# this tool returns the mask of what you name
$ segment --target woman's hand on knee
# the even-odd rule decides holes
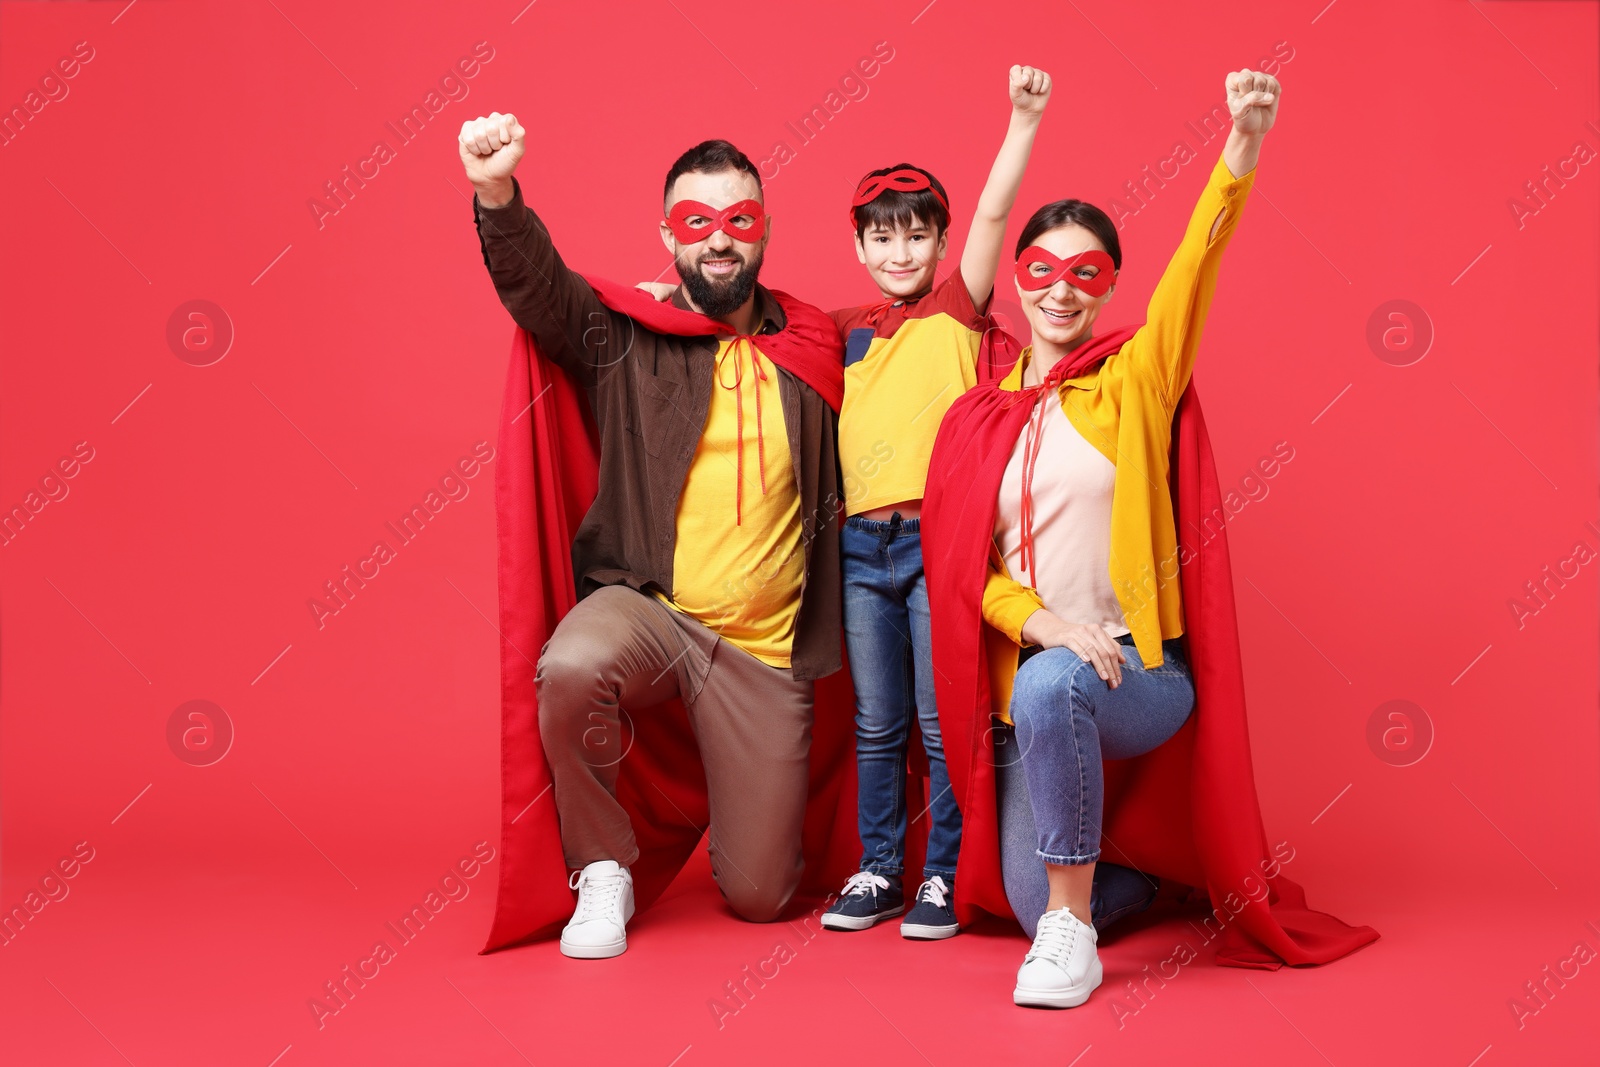
[[[1092,664],[1100,678],[1106,681],[1109,688],[1116,688],[1121,683],[1121,665],[1126,659],[1120,643],[1106,633],[1103,627],[1090,623],[1069,623],[1042,609],[1030,616],[1025,623],[1021,635],[1025,642],[1046,647],[1065,647],[1076,653],[1084,661]]]

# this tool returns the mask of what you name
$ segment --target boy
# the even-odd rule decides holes
[[[884,298],[878,303],[830,313],[846,342],[845,397],[839,420],[839,454],[844,480],[846,520],[841,535],[845,635],[857,703],[858,821],[863,853],[860,869],[820,921],[829,930],[861,930],[906,911],[902,880],[906,829],[906,752],[912,715],[918,722],[930,771],[928,848],[922,881],[900,933],[913,940],[943,939],[958,933],[952,897],[962,818],[949,784],[935,703],[927,595],[922,565],[919,518],[931,447],[945,409],[978,381],[977,362],[1007,223],[1050,92],[1050,77],[1036,68],[1014,65],[1009,71],[1012,112],[1009,128],[978,202],[958,269],[936,286],[937,265],[946,256],[949,202],[941,183],[924,169],[905,164],[873,171],[858,185],[851,212],[857,256]]]

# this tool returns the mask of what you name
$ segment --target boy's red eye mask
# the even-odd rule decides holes
[[[719,228],[737,240],[748,243],[760,240],[766,230],[766,217],[762,205],[754,199],[744,199],[719,211],[699,201],[681,200],[674,205],[668,217],[669,223],[678,241],[683,244],[693,244],[708,238]],[[753,221],[744,226],[737,225],[733,220],[742,216],[750,216]],[[710,221],[692,226],[687,220],[692,217],[700,217]]]
[[[1016,282],[1025,290],[1034,291],[1050,288],[1060,279],[1094,297],[1102,296],[1115,281],[1114,264],[1109,254],[1100,250],[1089,250],[1065,259],[1058,258],[1040,246],[1030,246],[1019,256],[1015,269]],[[1095,267],[1099,270],[1092,278],[1080,277],[1074,271],[1085,266]],[[1032,269],[1035,263],[1043,263],[1050,267],[1049,273],[1035,274]]]
[[[931,192],[948,213],[949,207],[946,198],[932,185],[926,175],[913,169],[899,169],[884,175],[870,176],[862,180],[853,199],[850,215],[853,228],[857,225],[856,209],[880,196],[883,192],[892,191],[907,193],[926,189]]]

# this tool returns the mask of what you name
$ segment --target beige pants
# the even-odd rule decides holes
[[[618,706],[634,717],[675,696],[682,697],[699,748],[708,789],[710,857],[719,889],[737,914],[751,921],[775,921],[797,888],[802,872],[801,835],[807,792],[814,684],[794,679],[790,670],[771,667],[724,640],[702,624],[627,586],[606,586],[583,599],[562,619],[540,656],[536,674],[540,735],[553,775],[564,857],[572,870],[607,858],[629,867],[640,855],[630,821],[614,794],[624,744]]]

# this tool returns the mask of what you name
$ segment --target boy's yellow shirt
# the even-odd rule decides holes
[[[839,419],[838,441],[847,516],[923,496],[929,460],[940,421],[951,404],[977,381],[977,363],[984,321],[958,268],[925,296],[884,307],[875,322],[869,320],[877,304],[830,313],[846,342],[845,395]]]

